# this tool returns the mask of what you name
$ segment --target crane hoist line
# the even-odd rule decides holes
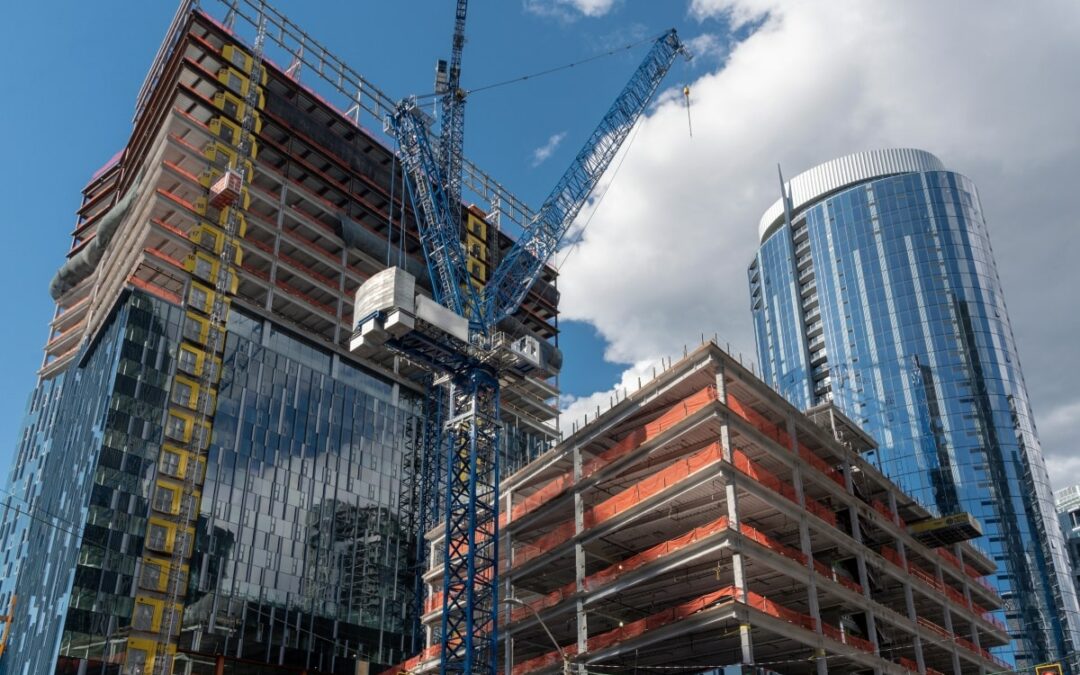
[[[518,310],[580,211],[679,55],[691,58],[674,29],[661,34],[518,239],[500,261],[485,285],[471,282],[462,237],[461,176],[465,94],[460,82],[468,0],[457,0],[449,63],[440,61],[435,73],[442,114],[439,139],[430,138],[428,121],[414,96],[400,101],[385,123],[396,139],[409,197],[414,209],[433,296],[419,292],[415,276],[396,266],[370,277],[356,292],[354,316],[358,318],[349,348],[362,357],[388,351],[421,366],[444,392],[433,398],[426,421],[424,454],[439,459],[423,463],[442,475],[425,477],[444,501],[436,510],[444,527],[442,546],[442,614],[430,646],[438,647],[440,674],[496,673],[499,611],[498,490],[501,421],[500,384],[528,376],[552,377],[536,335],[508,336],[497,327]],[[419,532],[418,551],[425,551],[423,531]],[[421,523],[422,531],[440,523]]]

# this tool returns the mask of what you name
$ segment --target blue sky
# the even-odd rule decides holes
[[[100,0],[94,3],[43,1],[9,5],[0,31],[10,61],[0,72],[6,101],[0,108],[0,128],[8,129],[0,179],[4,207],[0,221],[7,238],[7,259],[0,269],[6,325],[0,335],[0,350],[5,355],[0,390],[0,468],[5,470],[11,461],[27,398],[33,386],[53,308],[46,287],[68,248],[81,189],[92,173],[127,142],[134,99],[176,6],[172,1],[139,2]],[[646,46],[551,76],[477,94],[469,103],[465,153],[528,202],[538,205],[641,59]],[[570,62],[676,27],[687,38],[723,28],[723,19],[700,21],[689,16],[687,3],[627,0],[600,17],[586,17],[564,5],[539,0],[473,0],[462,76],[466,87],[476,87]],[[392,96],[431,91],[434,62],[448,50],[453,2],[380,2],[280,0],[274,4],[304,29]],[[577,395],[608,387],[623,368],[603,361],[604,342],[588,323],[564,322],[563,343],[568,358],[562,388]],[[676,65],[666,84],[674,86],[697,76],[711,64],[701,58],[691,65]],[[534,154],[554,137],[562,137],[542,162]],[[206,2],[211,11],[220,11],[217,2]]]

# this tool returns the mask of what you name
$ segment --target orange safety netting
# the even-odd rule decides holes
[[[382,672],[380,675],[397,675],[404,672],[411,671],[422,662],[439,656],[440,650],[440,645],[434,645],[425,649],[419,654]]]
[[[873,644],[869,641],[847,633],[836,627],[822,623],[822,631],[824,635],[836,641],[853,646],[863,651],[870,653],[874,653],[874,649]]]
[[[913,660],[902,656],[897,658],[897,663],[910,673],[919,673],[917,663]]]
[[[733,396],[729,394],[727,404],[730,409],[752,425],[763,434],[788,450],[791,446],[791,438],[788,433],[753,409],[744,405]],[[841,487],[846,489],[843,474],[837,470],[799,441],[797,445],[799,456],[823,474],[830,478]]]
[[[882,502],[878,500],[874,500],[870,503],[873,509],[886,518],[889,522],[894,523],[899,522],[900,527],[906,527],[906,521]]]
[[[430,595],[425,602],[425,613],[429,613],[442,607],[444,593],[441,590]],[[482,571],[477,575],[480,580],[489,580],[493,574],[490,568]],[[456,586],[463,587],[465,586],[464,582],[459,582]]]
[[[672,406],[660,417],[643,427],[636,428],[609,449],[585,463],[582,468],[582,477],[589,477],[604,467],[684,420],[718,398],[716,386],[709,386],[683,399]],[[565,492],[573,482],[572,472],[566,472],[548,482],[535,493],[513,507],[510,516],[515,520],[533,511],[540,506]],[[503,518],[501,522],[505,524],[507,519]]]
[[[588,639],[587,648],[590,653],[600,650],[684,619],[724,600],[739,601],[739,590],[734,586],[727,586],[713,592]],[[815,623],[812,617],[795,611],[776,603],[757,593],[748,591],[742,603],[766,614],[811,631],[815,631]],[[822,622],[822,632],[836,641],[853,646],[869,653],[874,653],[874,647],[869,641],[843,632],[839,628]],[[518,664],[513,668],[513,675],[519,675],[555,665],[561,661],[560,652],[554,651]],[[569,657],[577,654],[576,644],[562,647],[563,654]]]
[[[691,476],[695,473],[722,460],[722,447],[716,442],[686,458],[677,461],[651,477],[640,482],[585,511],[584,524],[586,528],[593,527],[638,504],[642,501]],[[733,465],[742,473],[797,504],[799,500],[794,489],[754,461],[737,448],[733,453]],[[566,521],[532,544],[518,543],[512,567],[522,564],[574,537],[574,521]],[[837,522],[836,515],[818,501],[809,498],[805,500],[805,509],[834,526]]]
[[[927,675],[944,675],[942,672],[937,670],[930,667],[926,667],[925,671]]]
[[[1003,631],[1007,630],[1004,624],[983,607],[972,602],[956,589],[938,582],[936,578],[912,563],[909,563],[907,569],[911,574],[936,590],[947,596],[950,600],[959,605],[968,607],[978,614],[986,621],[994,625]],[[897,551],[887,546],[882,548],[881,555],[887,560],[903,570],[905,567]]]
[[[662,557],[679,551],[714,534],[729,529],[728,517],[720,517],[681,536],[661,543],[586,577],[583,581],[585,591],[592,592],[612,582],[620,576],[643,566]],[[737,529],[742,535],[805,566],[807,558],[801,551],[776,541],[750,525],[740,524]],[[572,596],[576,591],[576,583],[572,582],[528,603],[532,610],[537,611],[556,605]],[[817,573],[841,584],[858,593],[862,592],[861,585],[850,579],[835,574],[834,570],[815,559],[814,568]],[[520,607],[512,611],[511,620],[517,621],[531,614],[530,608]]]
[[[553,651],[528,660],[515,665],[512,670],[513,675],[519,675],[543,669],[557,664],[561,662],[562,658],[559,652]],[[567,658],[577,654],[577,649],[576,645],[568,645],[561,648]]]
[[[749,458],[745,453],[736,449],[733,453],[734,465],[739,471],[768,487],[795,503],[800,503],[794,489],[790,484],[784,483],[776,476]],[[805,503],[806,510],[835,526],[837,522],[836,515],[814,499],[806,498]]]
[[[706,468],[722,461],[722,451],[719,443],[715,442],[688,457],[680,459],[654,475],[634,485],[585,511],[583,515],[585,528],[590,528],[602,523],[685,479]],[[515,551],[514,566],[522,564],[574,536],[574,521],[567,521],[539,539],[532,545],[522,545]]]
[[[969,640],[958,635],[951,633],[943,627],[925,618],[920,616],[917,623],[949,641],[952,641],[968,650],[981,656],[986,659],[991,661],[1005,669],[1009,668],[1008,664],[991,654],[987,649],[979,647]]]
[[[737,598],[737,589],[733,586],[728,586],[719,590],[651,615],[647,617],[591,638],[587,641],[589,652],[596,651],[675,622],[701,611],[722,600]]]

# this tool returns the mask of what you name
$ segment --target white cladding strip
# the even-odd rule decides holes
[[[946,168],[939,158],[927,151],[911,148],[894,148],[855,153],[826,162],[799,174],[787,182],[785,186],[791,195],[793,213],[822,196],[848,186],[878,177],[900,173],[931,171],[942,171]],[[783,219],[784,211],[783,202],[779,199],[766,210],[759,222],[759,237],[762,242]]]

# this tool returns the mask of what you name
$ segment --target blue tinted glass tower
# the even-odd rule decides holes
[[[1056,523],[1052,495],[977,191],[970,179],[946,169],[938,158],[921,150],[897,149],[854,154],[822,164],[783,184],[784,195],[761,217],[759,248],[748,270],[758,354],[764,378],[800,408],[832,402],[881,443],[872,460],[904,489],[941,517],[967,511],[979,522],[984,536],[975,541],[999,564],[993,582],[1006,599],[1005,617],[1015,643],[1001,656],[1014,659],[1020,668],[1047,661],[1076,662],[1079,611],[1061,533]]]

